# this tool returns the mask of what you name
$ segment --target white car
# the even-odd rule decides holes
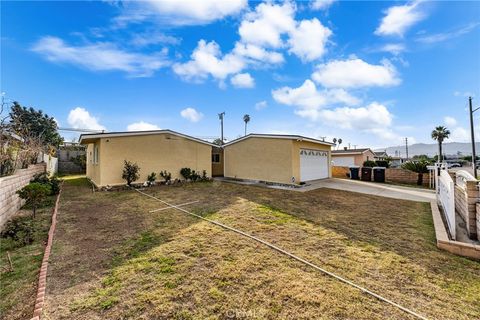
[[[462,167],[462,165],[458,163],[448,163],[447,166],[449,168],[453,168]]]

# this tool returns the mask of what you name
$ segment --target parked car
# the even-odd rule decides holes
[[[449,168],[453,168],[462,167],[462,165],[458,163],[448,163],[447,167]]]

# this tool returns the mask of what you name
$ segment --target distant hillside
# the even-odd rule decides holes
[[[438,153],[438,144],[434,143],[430,144],[419,143],[408,146],[409,156],[425,154],[432,157]],[[463,155],[471,155],[471,144],[467,143],[461,143],[454,142],[450,143],[443,143],[443,152],[447,155],[455,155],[459,152]],[[399,155],[403,157],[405,156],[405,146],[393,146],[386,148],[387,154],[391,156]],[[477,156],[480,152],[480,143],[476,143],[476,150]],[[384,149],[377,149],[374,151],[385,151],[385,147]]]

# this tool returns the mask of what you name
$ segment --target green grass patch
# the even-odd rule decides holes
[[[9,319],[23,319],[22,312],[32,312],[35,299],[36,285],[44,251],[44,244],[48,237],[48,232],[51,221],[52,207],[54,200],[49,202],[50,206],[46,206],[36,211],[37,215],[35,219],[30,218],[27,211],[27,215],[21,219],[31,220],[32,236],[32,242],[26,245],[10,238],[0,238],[0,270],[2,270],[0,276],[0,314]],[[13,271],[8,271],[10,267],[7,256],[8,251],[11,257],[13,267]]]
[[[262,222],[269,224],[273,224],[282,225],[293,222],[299,220],[299,219],[292,215],[286,213],[274,207],[265,205],[260,205],[262,206],[258,206],[257,210],[264,216],[262,220]]]

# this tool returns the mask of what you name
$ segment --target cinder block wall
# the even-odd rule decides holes
[[[389,182],[393,182],[411,184],[416,184],[418,179],[418,174],[414,172],[407,170],[399,168],[387,168],[386,171],[386,181]],[[424,173],[423,176],[423,183],[424,187],[429,185],[429,180],[430,174],[428,173]]]
[[[46,171],[46,166],[43,162],[43,164],[31,165],[26,169],[20,169],[13,175],[0,178],[0,230],[2,230],[4,225],[10,217],[16,213],[25,202],[17,196],[16,191],[27,185],[35,174]]]
[[[455,185],[455,208],[457,212],[462,218],[465,221],[468,234],[471,239],[477,239],[477,233],[478,235],[477,226],[477,202],[479,199],[479,192],[477,189],[477,181],[466,181],[466,188],[459,187],[458,185]]]
[[[387,168],[385,174],[385,178],[386,182],[392,182],[409,184],[416,185],[418,177],[417,173],[407,170],[399,168]],[[349,167],[337,166],[332,166],[332,176],[336,178],[348,178],[347,173],[350,173]],[[423,178],[423,185],[428,187],[429,183],[429,179],[430,175],[429,173],[424,173]],[[372,175],[372,181],[373,179],[373,173]]]

